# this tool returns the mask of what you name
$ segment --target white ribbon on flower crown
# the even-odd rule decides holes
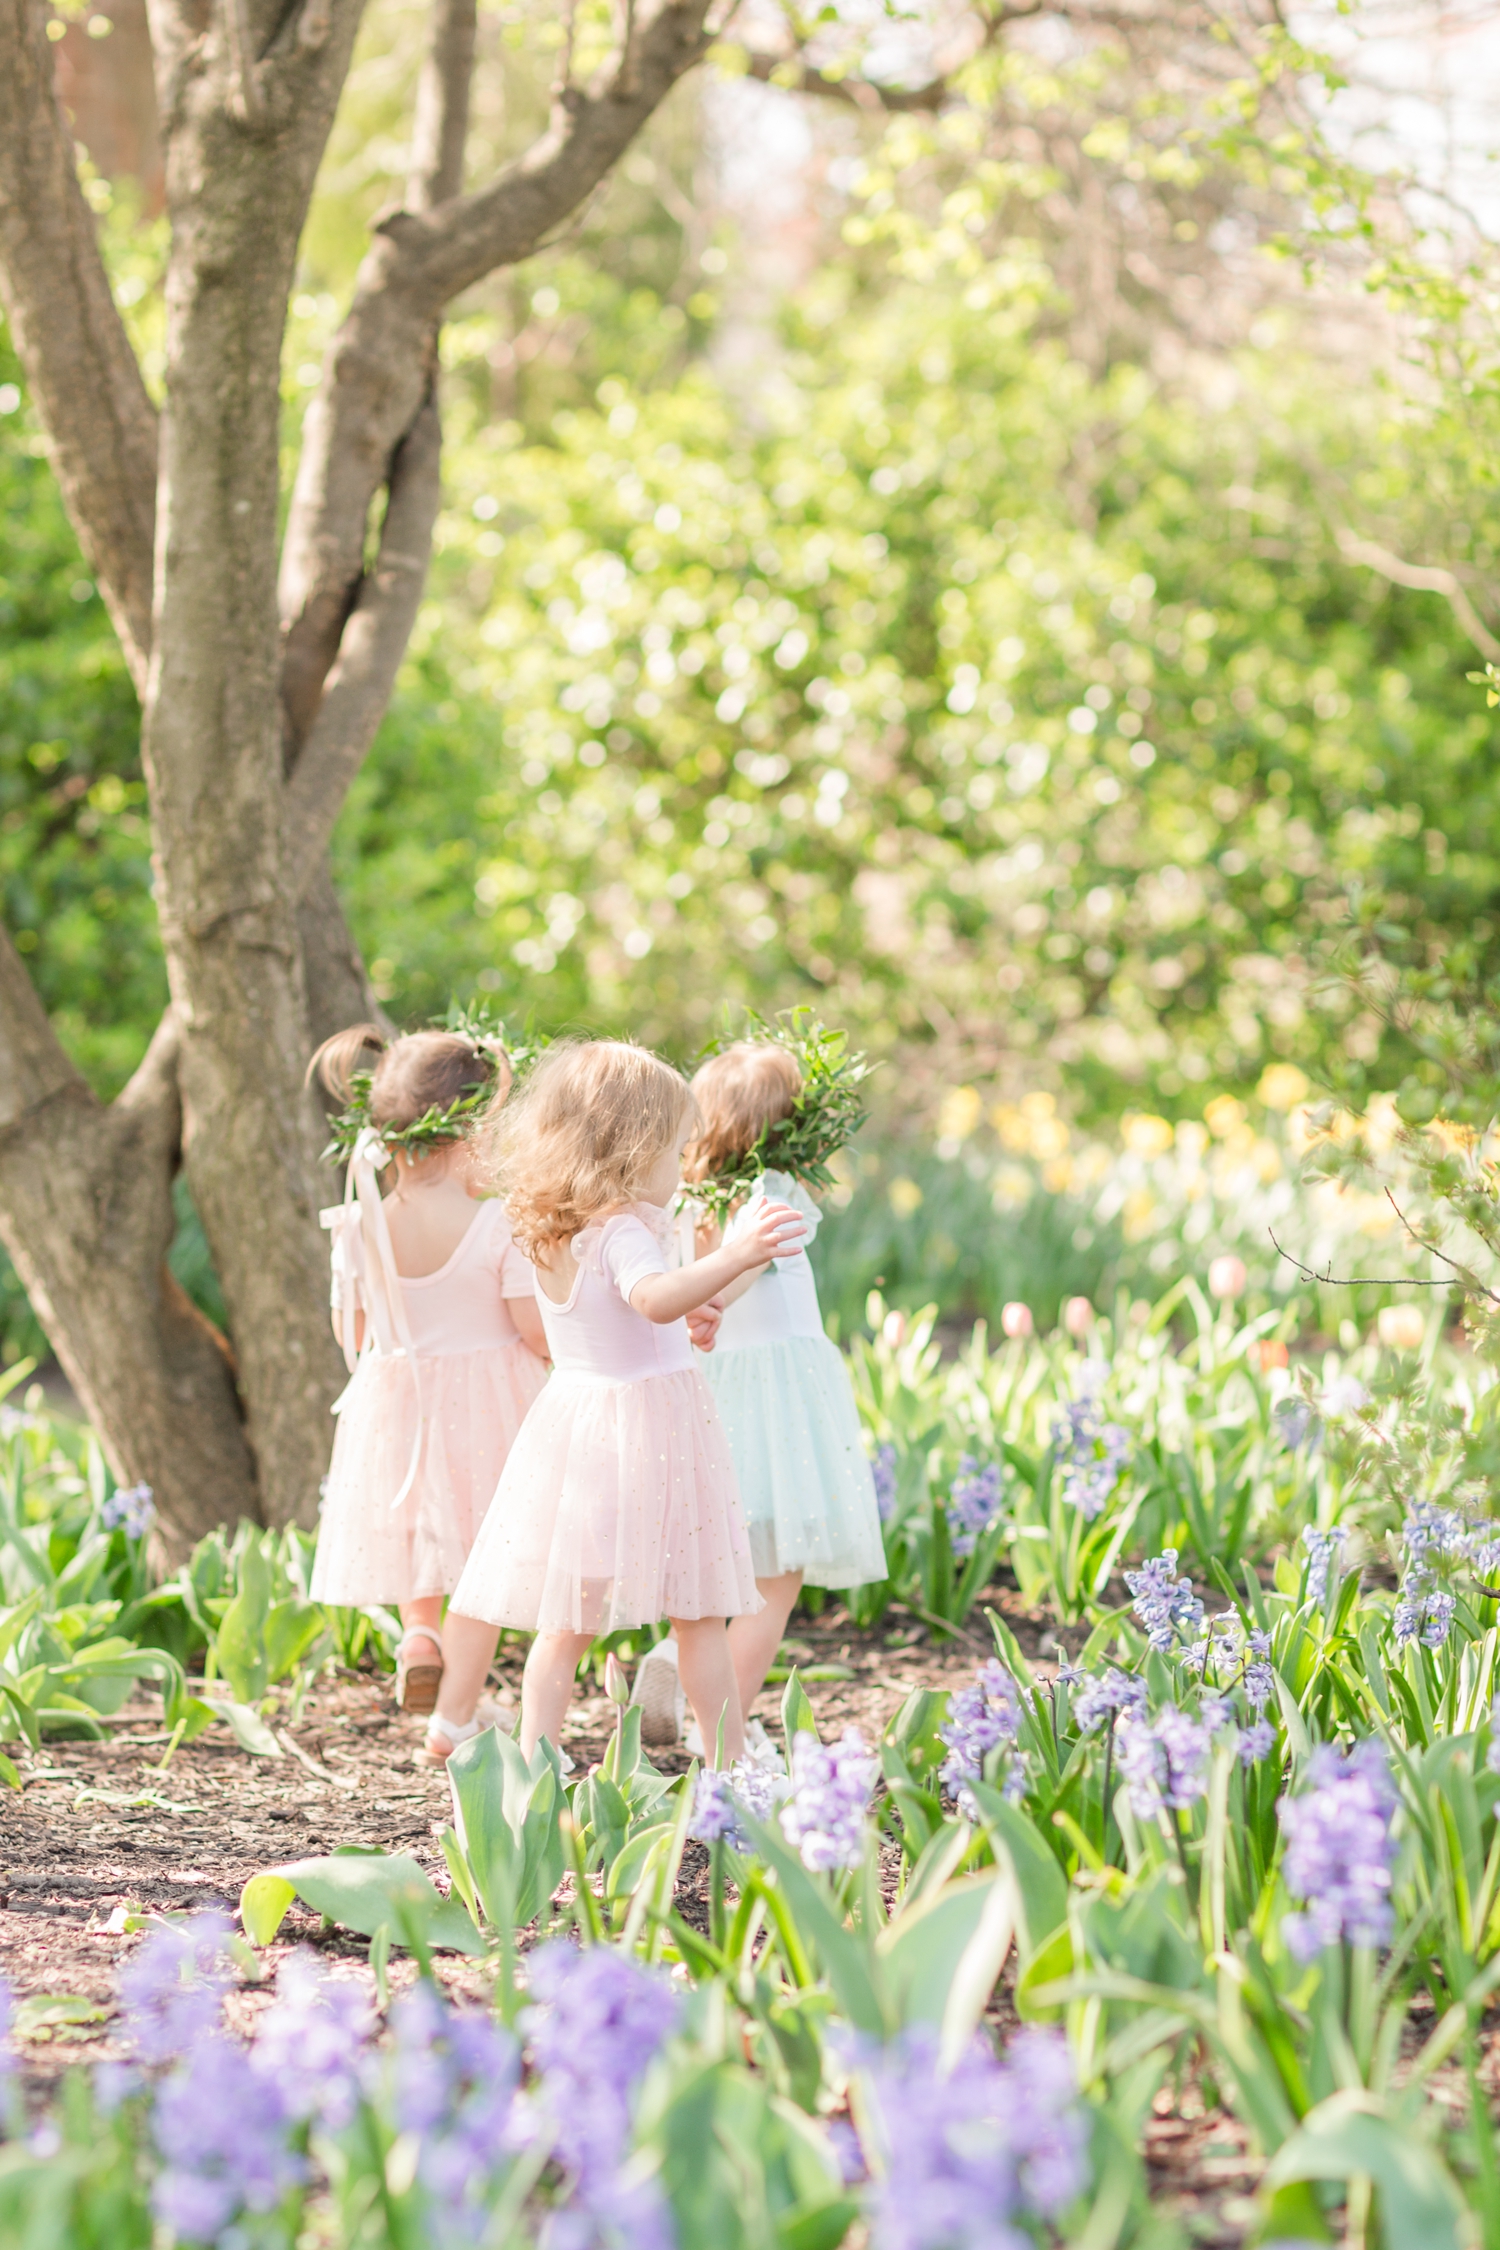
[[[320,1223],[331,1235],[331,1302],[346,1363],[352,1376],[364,1354],[374,1351],[390,1356],[405,1356],[411,1368],[417,1409],[413,1447],[405,1478],[390,1506],[399,1508],[411,1492],[420,1465],[424,1432],[419,1370],[379,1184],[379,1175],[391,1159],[377,1129],[365,1126],[358,1135],[348,1163],[344,1202],[320,1211]],[[366,1314],[363,1344],[358,1340],[358,1314]],[[336,1413],[349,1395],[347,1390],[333,1408]]]

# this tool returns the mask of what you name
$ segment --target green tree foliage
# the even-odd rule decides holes
[[[596,407],[557,412],[543,438],[476,419],[456,449],[441,554],[402,696],[345,821],[342,872],[395,1006],[423,1010],[467,977],[552,1021],[626,1022],[681,1052],[706,1036],[721,1000],[812,1000],[875,1048],[902,1048],[919,1094],[948,1072],[1062,1080],[1080,1107],[1176,1101],[1251,1082],[1270,1055],[1292,1055],[1322,1076],[1337,1053],[1374,1058],[1383,1027],[1338,986],[1318,987],[1319,944],[1362,891],[1406,897],[1428,924],[1489,940],[1497,838],[1487,716],[1464,677],[1470,660],[1442,602],[1395,590],[1340,561],[1308,458],[1358,476],[1380,440],[1379,399],[1324,403],[1313,376],[1247,353],[1218,412],[1124,367],[1098,383],[1035,332],[1040,293],[1014,284],[955,302],[905,288],[863,311],[826,275],[797,309],[794,382],[752,422],[703,371],[643,397],[606,377]]]
[[[0,340],[0,407],[7,408],[0,445],[0,896],[8,928],[31,968],[42,998],[79,1061],[100,1086],[113,1093],[133,1066],[165,997],[149,895],[150,868],[135,696],[117,642],[73,537],[41,446],[22,419],[19,373],[8,344]]]

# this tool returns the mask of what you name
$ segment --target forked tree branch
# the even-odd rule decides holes
[[[111,291],[92,214],[79,184],[72,137],[55,93],[53,49],[45,34],[46,12],[37,0],[0,0],[0,288],[23,370],[50,439],[53,465],[75,528],[110,614],[139,692],[150,656],[157,447],[157,419]]]
[[[450,299],[498,267],[529,257],[603,180],[649,116],[707,49],[709,0],[666,0],[648,20],[635,19],[633,41],[602,81],[589,89],[565,88],[547,132],[483,191],[453,196],[431,209],[398,211],[381,222],[360,274],[350,312],[328,356],[322,384],[308,414],[282,558],[281,605],[286,627],[283,692],[292,764],[316,717],[318,701],[359,592],[370,508],[428,397],[433,375],[435,326]]]
[[[429,397],[397,453],[376,563],[362,581],[355,609],[346,625],[315,718],[286,786],[287,878],[293,896],[301,899],[329,843],[345,796],[371,745],[386,710],[422,596],[441,493],[439,416],[435,400]]]

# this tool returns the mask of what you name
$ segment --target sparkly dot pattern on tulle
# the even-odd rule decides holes
[[[403,1284],[417,1361],[416,1372],[404,1354],[365,1353],[340,1404],[332,1461],[325,1484],[312,1598],[337,1605],[394,1604],[454,1591],[519,1429],[547,1380],[546,1365],[520,1342],[504,1298],[521,1295],[532,1271],[519,1259],[499,1205],[485,1205],[449,1262],[434,1275]],[[411,1462],[420,1401],[422,1445],[416,1482],[399,1508],[392,1507]]]
[[[452,1604],[458,1612],[519,1629],[599,1633],[670,1617],[687,1619],[744,1614],[760,1606],[731,1455],[719,1415],[695,1369],[684,1322],[653,1324],[629,1307],[629,1292],[649,1274],[667,1270],[657,1242],[641,1220],[626,1213],[575,1239],[578,1277],[564,1305],[538,1295],[556,1369],[520,1434]]]

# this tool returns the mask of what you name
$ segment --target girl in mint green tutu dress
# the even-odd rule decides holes
[[[721,1294],[724,1314],[712,1350],[694,1354],[727,1435],[749,1535],[751,1558],[765,1608],[731,1619],[728,1639],[746,1717],[776,1655],[802,1584],[836,1589],[879,1580],[887,1573],[872,1472],[844,1359],[824,1331],[814,1275],[805,1248],[744,1275]],[[802,1089],[797,1063],[785,1046],[769,1040],[737,1042],[705,1062],[691,1082],[704,1126],[684,1153],[685,1192],[755,1147],[766,1128],[790,1116]],[[680,1250],[685,1261],[733,1243],[758,1221],[766,1202],[790,1205],[804,1219],[810,1241],[820,1218],[818,1207],[794,1177],[767,1169],[720,1229],[700,1222],[693,1241],[692,1203],[686,1206]],[[673,1662],[670,1642],[649,1655],[637,1685],[647,1740],[670,1738],[674,1681],[649,1675]]]

